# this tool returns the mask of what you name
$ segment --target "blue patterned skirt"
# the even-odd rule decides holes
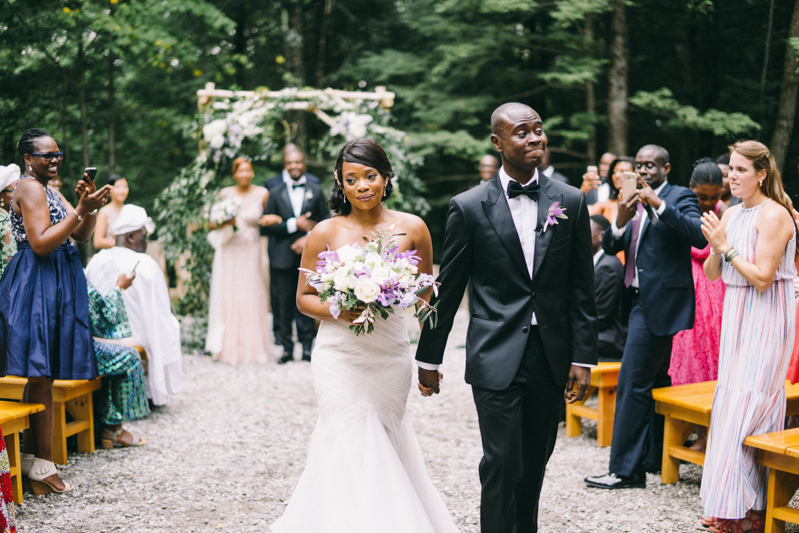
[[[138,351],[132,347],[99,341],[95,339],[94,343],[99,372],[103,376],[101,389],[95,392],[95,402],[96,420],[103,424],[114,425],[145,416],[150,413],[146,391],[144,371]]]
[[[11,260],[0,282],[0,352],[8,357],[4,374],[32,377],[49,377],[53,379],[95,379],[98,375],[89,323],[87,284],[77,249],[69,244],[63,244],[45,257],[36,256],[28,242],[18,243],[18,252]]]

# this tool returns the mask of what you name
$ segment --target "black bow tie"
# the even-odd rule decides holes
[[[537,180],[524,187],[519,183],[513,180],[511,180],[508,185],[507,193],[509,198],[512,199],[522,195],[528,196],[531,200],[536,201],[538,200],[540,191],[540,185]]]
[[[304,188],[305,186],[305,182],[301,182],[303,183],[293,183],[291,184],[292,190],[296,190],[298,188]]]

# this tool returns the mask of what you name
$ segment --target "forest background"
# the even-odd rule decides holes
[[[151,209],[156,196],[198,155],[196,91],[211,81],[219,88],[241,89],[307,87],[370,90],[381,84],[396,93],[392,125],[407,132],[406,147],[425,158],[419,172],[431,210],[424,216],[440,249],[448,199],[478,182],[477,160],[491,152],[489,118],[495,106],[508,101],[527,102],[543,116],[554,165],[578,187],[586,165],[595,163],[604,150],[632,156],[643,143],[658,143],[670,150],[673,169],[669,180],[686,186],[695,159],[724,153],[729,142],[754,137],[769,145],[781,166],[789,193],[799,194],[799,145],[793,136],[799,81],[799,0],[96,0],[0,0],[0,164],[21,163],[14,147],[24,129],[39,127],[51,132],[67,156],[61,169],[67,195],[85,166],[98,166],[100,184],[116,171],[130,181],[130,201]],[[295,140],[310,152],[309,171],[328,179],[333,161],[313,157],[315,140],[325,126],[310,114],[295,115]],[[280,153],[256,167],[258,184],[281,170]]]

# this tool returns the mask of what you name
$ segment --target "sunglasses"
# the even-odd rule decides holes
[[[33,153],[29,154],[29,155],[42,157],[45,161],[49,162],[54,159],[58,161],[63,160],[64,154],[61,152],[52,152],[48,153]]]

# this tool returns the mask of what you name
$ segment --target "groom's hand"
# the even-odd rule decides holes
[[[443,376],[436,370],[427,370],[420,367],[418,368],[419,388],[423,396],[430,396],[433,394],[438,394],[440,391],[440,381]]]
[[[583,400],[591,379],[591,373],[590,368],[575,365],[571,365],[565,395],[567,405]]]

